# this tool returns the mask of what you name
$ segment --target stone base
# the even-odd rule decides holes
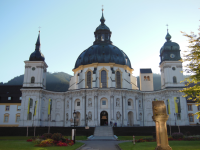
[[[156,150],[172,150],[172,149],[169,145],[165,147],[158,146],[154,149]]]

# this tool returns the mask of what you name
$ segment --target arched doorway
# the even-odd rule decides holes
[[[107,127],[108,123],[108,113],[106,111],[102,111],[100,115],[100,124],[101,126],[105,126],[106,125]]]
[[[133,126],[133,112],[129,111],[128,114],[128,126]]]

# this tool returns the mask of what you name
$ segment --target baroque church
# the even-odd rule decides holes
[[[21,90],[22,92],[21,110],[20,117],[19,126],[58,126],[67,127],[75,125],[80,126],[99,126],[108,125],[112,122],[117,126],[154,126],[155,124],[152,119],[152,101],[163,100],[166,105],[169,118],[167,122],[168,125],[189,125],[187,110],[187,104],[186,100],[179,91],[185,86],[184,83],[180,83],[183,79],[182,68],[182,64],[179,60],[181,59],[180,54],[180,48],[178,44],[171,41],[171,36],[167,30],[166,41],[160,50],[160,55],[161,89],[154,92],[153,83],[153,74],[151,68],[140,69],[140,90],[137,86],[137,78],[132,75],[134,70],[128,57],[124,52],[116,46],[112,44],[111,37],[111,31],[105,23],[105,19],[102,11],[102,16],[100,20],[101,24],[96,29],[94,33],[95,39],[92,46],[85,50],[78,56],[73,69],[74,75],[71,79],[68,91],[64,92],[55,92],[46,90],[46,73],[48,66],[45,61],[44,55],[40,52],[40,33],[39,33],[34,51],[30,56],[29,60],[25,61],[25,69],[23,86]],[[76,118],[72,115],[76,111]]]

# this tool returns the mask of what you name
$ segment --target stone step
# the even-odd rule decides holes
[[[100,127],[95,127],[94,136],[113,136],[113,131],[112,127],[108,126],[98,126]]]

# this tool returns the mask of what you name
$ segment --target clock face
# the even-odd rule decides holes
[[[175,57],[175,54],[170,54],[170,57],[173,58]]]

